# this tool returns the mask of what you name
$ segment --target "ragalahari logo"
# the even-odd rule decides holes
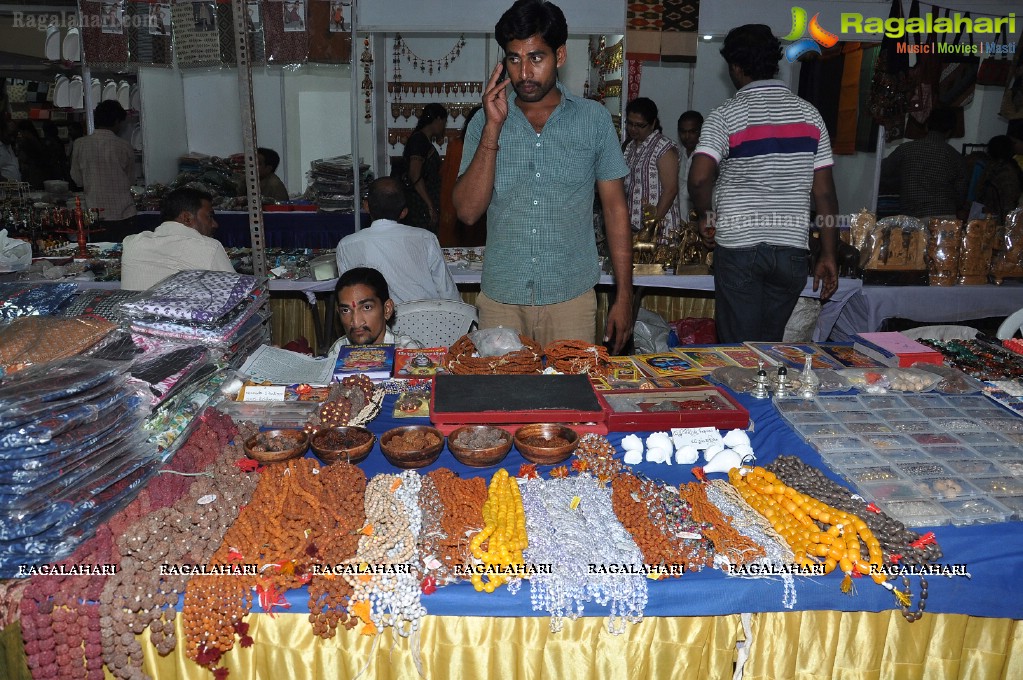
[[[808,22],[808,13],[801,7],[795,6],[791,8],[792,18],[792,30],[783,40],[794,41],[785,50],[785,56],[790,63],[794,63],[800,56],[808,52],[821,53],[821,48],[829,48],[838,43],[839,37],[823,28],[819,22],[819,13],[814,15]],[[803,37],[808,30],[811,37]]]

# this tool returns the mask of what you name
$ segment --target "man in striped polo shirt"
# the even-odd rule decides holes
[[[781,341],[787,321],[806,282],[809,271],[808,241],[812,197],[821,227],[821,250],[814,272],[814,288],[824,302],[837,290],[837,201],[833,178],[830,139],[818,110],[794,94],[776,77],[782,52],[780,43],[765,24],[749,24],[730,30],[721,50],[737,93],[709,115],[704,122],[687,181],[705,243],[713,248],[717,335],[720,342]]]
[[[600,196],[617,290],[609,312],[604,339],[617,354],[632,333],[632,244],[622,179],[629,174],[609,112],[597,102],[574,96],[558,80],[558,69],[566,59],[567,23],[560,8],[542,0],[518,0],[498,21],[494,34],[506,57],[494,68],[483,96],[483,116],[475,116],[466,131],[462,161],[452,200],[461,221],[471,224],[487,213],[487,243],[478,305],[481,328],[500,326],[515,328],[543,344],[564,338],[594,342],[596,317],[595,285],[601,276],[592,222],[594,185]]]

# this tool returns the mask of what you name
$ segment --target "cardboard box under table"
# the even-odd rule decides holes
[[[550,422],[567,424],[579,432],[607,433],[606,415],[587,375],[459,375],[439,374],[434,379],[430,408],[431,422],[446,435],[463,424],[490,424],[512,432],[524,424]]]

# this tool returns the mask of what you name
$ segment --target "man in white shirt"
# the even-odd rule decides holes
[[[693,109],[682,113],[677,122],[677,129],[681,152],[679,171],[679,190],[677,200],[682,220],[689,221],[689,212],[694,207],[688,191],[688,176],[692,161],[693,153],[697,145],[704,120],[702,115]]]
[[[422,345],[412,337],[392,334],[389,325],[394,317],[394,303],[390,296],[388,283],[379,271],[365,266],[346,270],[339,278],[335,288],[335,299],[344,334],[331,348],[329,354],[334,354],[338,347],[352,345],[393,344],[402,348],[422,349]]]
[[[435,299],[462,300],[447,268],[437,237],[430,231],[398,223],[408,213],[403,187],[396,178],[382,177],[371,183],[363,207],[369,212],[372,222],[369,227],[343,238],[338,245],[337,254],[338,271],[343,272],[356,267],[371,267],[379,271],[388,283],[391,298],[395,304],[416,300]]]
[[[121,287],[125,290],[145,290],[178,271],[199,270],[235,272],[222,244],[211,236],[218,227],[212,206],[212,197],[207,193],[193,188],[183,187],[168,193],[161,202],[161,216],[164,221],[156,229],[125,237],[123,248]]]

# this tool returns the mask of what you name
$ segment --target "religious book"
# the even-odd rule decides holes
[[[428,378],[439,373],[446,372],[444,361],[447,351],[445,347],[419,349],[399,348],[395,350],[393,374],[394,379],[405,379]]]
[[[705,347],[676,347],[672,350],[685,359],[693,363],[695,367],[710,370],[715,368],[738,365],[729,356],[719,351],[715,348]]]
[[[664,352],[660,353],[652,353],[632,356],[638,367],[647,375],[651,377],[668,377],[683,376],[691,373],[695,369],[692,360],[684,358],[680,355],[673,352]]]
[[[376,381],[390,379],[393,370],[395,354],[395,345],[381,345],[346,345],[340,347],[334,369],[333,378],[337,380],[353,375],[364,374]]]
[[[644,375],[640,370],[631,357],[625,356],[611,356],[608,360],[611,366],[606,382],[611,383],[612,381],[619,382],[638,382],[644,380]]]
[[[410,418],[417,417],[428,418],[430,414],[429,401],[429,392],[404,392],[397,398],[392,414],[394,418]]]
[[[803,369],[806,356],[812,356],[812,369],[839,369],[844,368],[841,364],[822,351],[815,345],[811,343],[783,343],[761,342],[747,342],[746,345],[775,364],[783,364],[791,369]]]
[[[732,345],[728,346],[715,346],[715,351],[727,357],[733,362],[739,366],[745,368],[758,368],[759,362],[763,361],[763,357],[744,345]],[[766,364],[773,365],[773,361],[767,361]]]
[[[853,368],[875,368],[883,366],[877,361],[856,350],[852,345],[846,344],[818,344],[818,348],[846,367]]]

